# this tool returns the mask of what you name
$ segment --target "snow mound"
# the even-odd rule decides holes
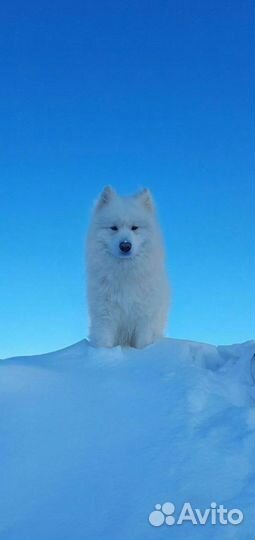
[[[0,540],[112,540],[217,539],[253,540],[252,515],[254,511],[254,430],[255,426],[254,391],[255,370],[252,361],[255,350],[255,342],[218,347],[181,340],[165,339],[143,350],[115,348],[111,350],[93,349],[85,340],[64,350],[40,356],[8,359],[0,362],[0,513]],[[159,522],[157,527],[148,521],[154,507],[172,501],[177,517],[185,501],[202,512],[214,502],[229,509],[239,508],[244,514],[244,520],[238,525],[207,522],[204,526],[186,522],[181,525]],[[158,506],[154,518],[162,516]]]

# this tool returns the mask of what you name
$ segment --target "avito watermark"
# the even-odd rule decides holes
[[[155,504],[155,510],[152,511],[149,516],[149,521],[152,526],[157,527],[161,526],[165,524],[169,526],[177,525],[181,525],[186,522],[189,522],[193,525],[201,525],[203,526],[207,524],[216,525],[218,524],[223,525],[238,525],[243,522],[244,517],[243,512],[237,508],[229,509],[225,508],[223,504],[218,505],[214,502],[211,503],[209,508],[206,508],[202,510],[198,508],[193,508],[190,502],[185,502],[177,516],[176,514],[176,506],[171,502],[165,502],[164,504]]]

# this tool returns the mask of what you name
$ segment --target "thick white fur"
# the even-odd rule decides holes
[[[124,345],[142,348],[152,343],[163,335],[166,323],[169,304],[169,289],[165,266],[163,244],[152,197],[149,191],[145,190],[131,197],[120,197],[111,187],[106,187],[100,197],[94,210],[87,240],[87,262],[88,296],[90,323],[90,339],[93,346],[100,347],[112,347],[118,345]],[[132,245],[131,255],[122,255],[118,246],[122,240],[130,241]],[[111,226],[117,226],[119,231],[112,231]],[[135,231],[131,230],[132,225],[139,228]]]

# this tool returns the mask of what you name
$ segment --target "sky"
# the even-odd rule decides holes
[[[252,3],[247,0],[204,0],[138,1],[14,1],[2,3],[0,10],[0,239],[0,357],[41,353],[59,349],[82,339],[88,334],[84,245],[92,204],[105,184],[110,184],[122,194],[130,194],[142,186],[149,187],[154,194],[166,243],[168,267],[172,290],[172,303],[167,336],[217,344],[227,344],[245,341],[254,337],[255,290],[254,275],[254,168],[251,112],[252,104]]]

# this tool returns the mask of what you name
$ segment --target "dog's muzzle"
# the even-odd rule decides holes
[[[120,241],[119,247],[120,251],[124,254],[128,254],[131,250],[132,246],[131,242],[130,242],[126,240],[121,242]]]

